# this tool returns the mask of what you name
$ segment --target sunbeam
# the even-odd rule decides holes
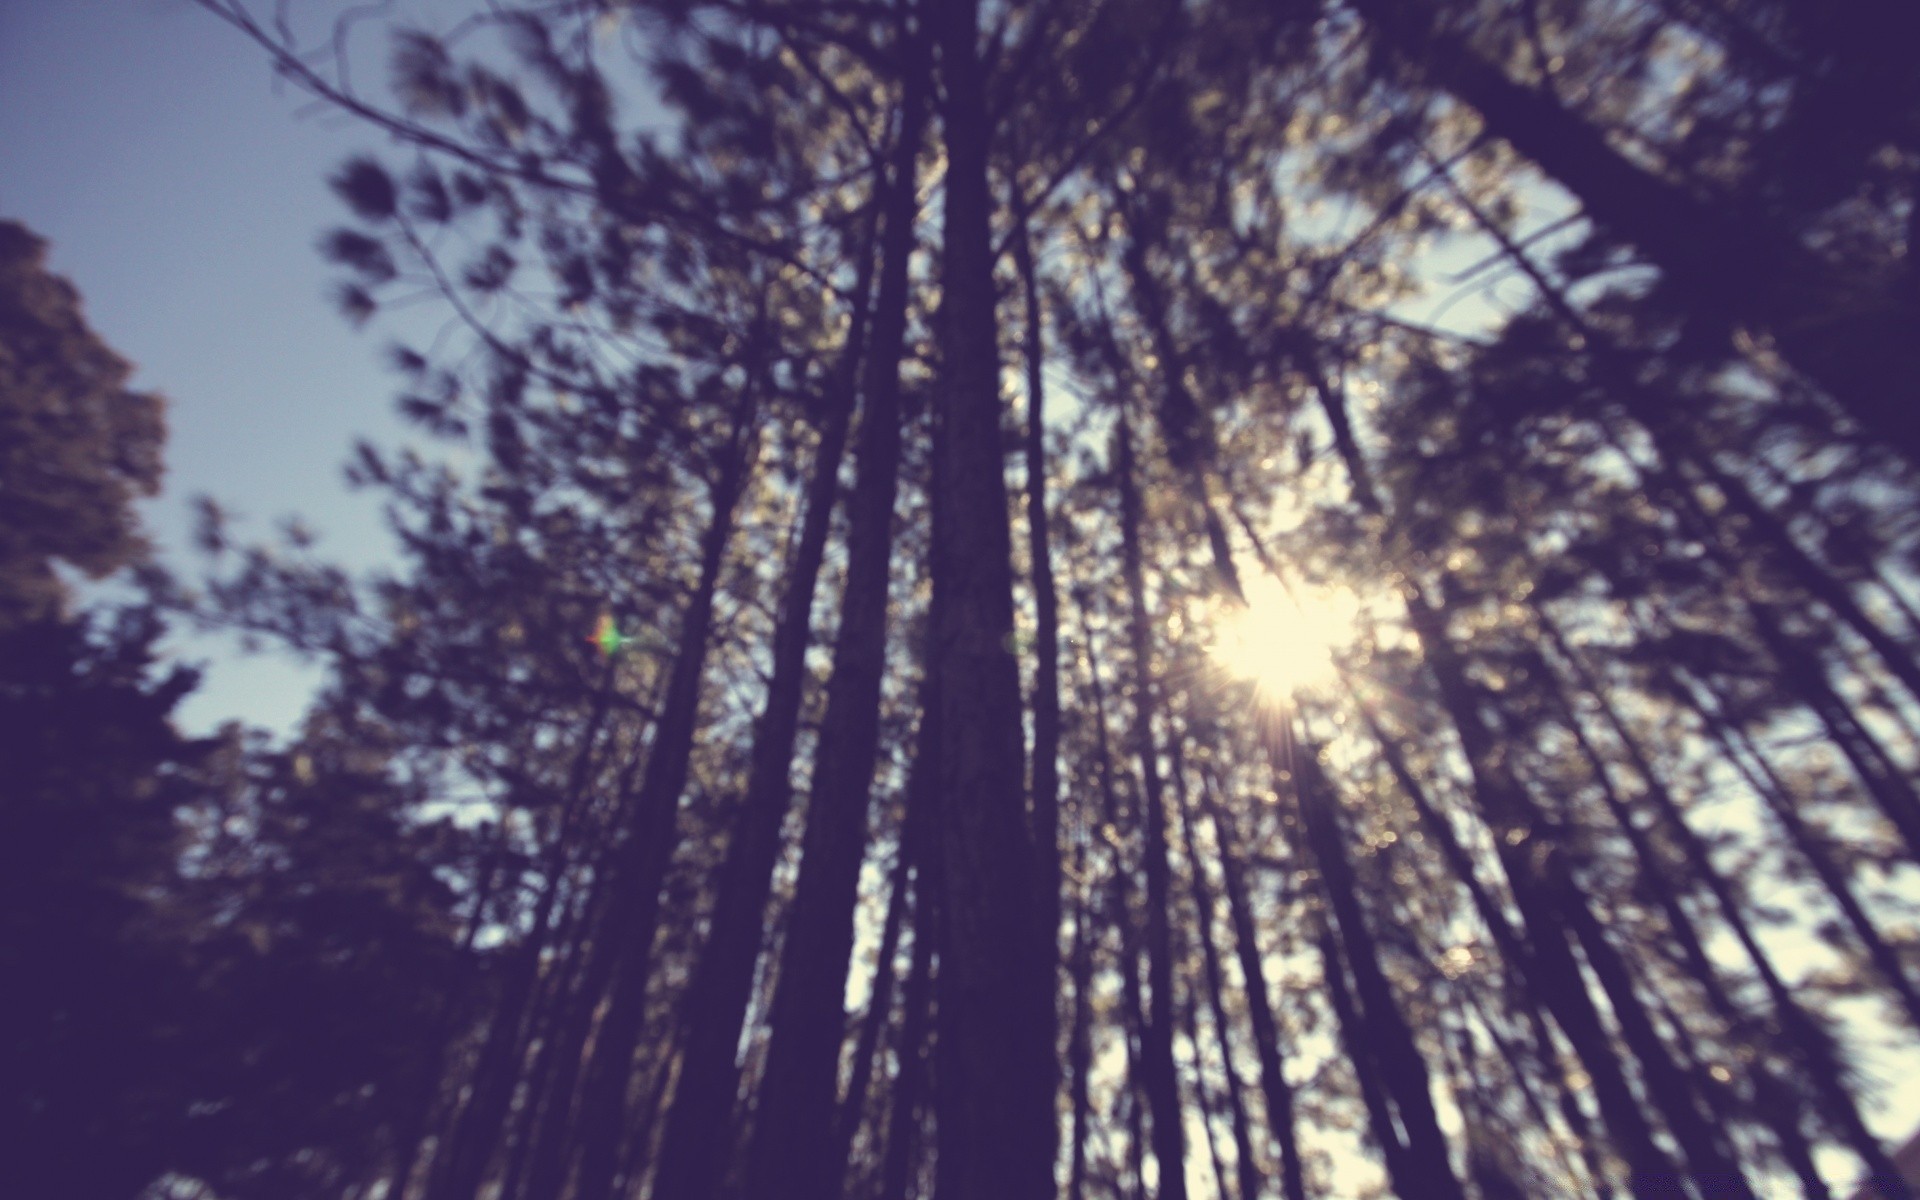
[[[1253,682],[1265,696],[1281,700],[1331,683],[1335,670],[1334,653],[1355,640],[1360,606],[1357,595],[1345,587],[1288,590],[1280,581],[1263,575],[1247,582],[1247,604],[1230,607],[1220,618],[1212,652],[1216,662],[1233,675]]]

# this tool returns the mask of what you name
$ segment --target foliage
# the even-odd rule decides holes
[[[1900,400],[1920,343],[1911,254],[1920,95],[1888,51],[1911,22],[1793,0],[871,3],[495,4],[448,28],[398,27],[383,91],[239,0],[203,0],[299,87],[392,139],[332,176],[353,223],[322,238],[353,320],[430,293],[457,324],[433,349],[395,348],[401,409],[439,452],[361,450],[350,478],[384,493],[404,554],[393,570],[353,581],[303,545],[238,547],[210,522],[217,568],[198,616],[324,657],[331,675],[300,739],[280,751],[231,736],[141,820],[181,819],[174,842],[94,873],[159,872],[151,934],[124,913],[93,935],[177,975],[185,1009],[226,1025],[185,1105],[117,1086],[129,1111],[180,1119],[177,1152],[142,1162],[230,1193],[429,1197],[1054,1195],[1215,1193],[1478,1198],[1557,1194],[1837,1195],[1866,1173],[1900,1194],[1858,1056],[1870,1035],[1913,1052],[1920,757],[1915,441]],[[1262,659],[1327,667],[1290,689],[1220,659],[1227,617],[1250,606]],[[1354,598],[1353,632],[1308,645],[1327,592]],[[616,655],[588,636],[603,618],[635,638]]]

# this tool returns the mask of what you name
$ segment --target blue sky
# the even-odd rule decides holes
[[[372,496],[347,492],[339,470],[357,434],[388,445],[405,435],[388,410],[394,382],[379,365],[390,324],[353,331],[326,298],[333,276],[313,245],[345,213],[324,180],[349,152],[380,148],[375,134],[335,116],[311,110],[285,87],[275,88],[262,53],[189,0],[0,0],[0,217],[21,220],[51,242],[50,265],[80,288],[92,327],[136,366],[135,386],[164,393],[170,404],[164,495],[146,507],[146,521],[166,563],[194,571],[188,499],[203,491],[249,519],[242,531],[264,536],[277,519],[298,512],[322,535],[320,553],[353,569],[390,561],[393,551]],[[224,640],[176,635],[173,650],[210,666],[206,684],[182,706],[182,723],[197,733],[233,716],[284,730],[297,718],[319,674],[269,655],[246,657]],[[371,66],[385,58],[370,36],[361,55]]]

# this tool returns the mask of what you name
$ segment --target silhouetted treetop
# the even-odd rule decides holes
[[[141,558],[148,548],[136,527],[133,501],[158,492],[165,432],[161,397],[125,387],[133,368],[90,329],[74,286],[46,269],[47,244],[18,222],[0,222],[0,626],[57,613],[66,593],[51,567],[56,560],[98,579]]]

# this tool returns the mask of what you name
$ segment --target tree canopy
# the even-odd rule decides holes
[[[1920,597],[1914,381],[1919,375],[1920,10],[1780,0],[499,0],[452,23],[393,19],[385,59],[361,61],[371,9],[313,29],[243,0],[199,0],[304,93],[367,124],[371,148],[332,172],[344,223],[321,238],[345,316],[370,328],[423,297],[446,315],[441,337],[387,351],[428,448],[360,446],[347,477],[385,496],[402,561],[352,578],[303,542],[248,545],[207,506],[205,594],[170,606],[322,658],[330,676],[296,739],[173,746],[164,712],[181,687],[100,674],[79,646],[47,652],[63,704],[123,693],[145,771],[122,766],[97,717],[34,699],[53,756],[100,779],[34,803],[102,815],[72,869],[148,906],[81,924],[111,970],[164,972],[178,1016],[85,1018],[113,1036],[207,1052],[83,1087],[63,1131],[106,1120],[140,1150],[97,1194],[456,1200],[1215,1197],[1908,1197],[1884,1067],[1920,1050]],[[98,426],[60,428],[36,497],[87,489],[19,555],[111,567],[95,528],[155,462],[96,456]],[[126,369],[100,349],[87,388],[115,396]],[[48,1022],[114,991],[77,980]]]
[[[126,388],[132,368],[90,330],[73,286],[45,269],[46,244],[16,221],[0,222],[0,394],[6,398],[0,413],[0,559],[0,627],[55,613],[66,593],[51,566],[57,560],[97,578],[130,563],[145,552],[135,526],[132,501],[156,493],[160,482],[160,446],[164,436],[161,398]]]

